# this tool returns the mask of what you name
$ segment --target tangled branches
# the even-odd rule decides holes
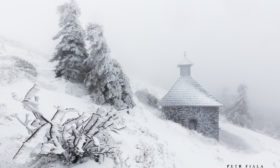
[[[119,117],[114,109],[107,110],[100,108],[90,114],[82,113],[72,108],[61,109],[57,106],[57,110],[51,118],[52,119],[48,119],[39,111],[38,104],[38,98],[36,94],[39,90],[36,84],[27,92],[23,101],[21,101],[25,109],[33,113],[33,119],[27,114],[24,122],[16,115],[13,116],[28,130],[29,136],[22,144],[16,153],[13,158],[17,158],[28,143],[32,143],[32,140],[38,136],[43,135],[42,141],[38,144],[32,144],[32,146],[40,147],[40,151],[37,155],[38,158],[55,158],[62,161],[66,164],[72,164],[80,162],[87,158],[91,158],[98,162],[103,158],[114,154],[114,147],[111,142],[110,132],[114,132],[116,133],[125,127],[123,126],[119,126]]]

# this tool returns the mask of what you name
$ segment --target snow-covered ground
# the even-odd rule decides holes
[[[226,168],[228,164],[233,165],[240,164],[261,165],[265,168],[280,168],[280,141],[274,139],[247,129],[241,128],[233,125],[222,119],[220,122],[220,142],[207,138],[195,132],[188,130],[177,124],[163,119],[160,111],[153,109],[142,104],[135,98],[137,106],[127,114],[123,114],[127,127],[118,134],[114,134],[114,138],[121,152],[119,155],[119,167],[145,168]],[[65,107],[71,107],[84,112],[89,112],[96,107],[91,101],[82,87],[59,79],[55,79],[52,71],[53,66],[47,59],[40,55],[26,50],[2,40],[0,40],[0,57],[4,57],[17,56],[30,62],[37,68],[38,76],[33,79],[25,78],[25,76],[17,76],[17,80],[7,81],[1,81],[0,92],[0,168],[7,168],[28,167],[28,165],[22,163],[28,159],[28,155],[20,155],[16,161],[11,159],[21,144],[27,136],[27,132],[23,126],[11,116],[16,113],[23,119],[27,112],[16,99],[21,99],[32,86],[36,82],[40,88],[39,95],[40,109],[45,115],[49,117],[55,112],[56,106]],[[107,159],[101,164],[91,161],[74,166],[74,168],[89,168],[93,167],[110,168],[114,168],[114,161]],[[146,87],[132,81],[135,89]],[[162,95],[158,90],[149,87],[152,92],[158,92],[155,94]],[[53,165],[53,167],[64,167],[61,165]]]

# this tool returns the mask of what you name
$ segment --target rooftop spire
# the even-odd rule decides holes
[[[184,57],[182,61],[178,64],[178,66],[180,69],[180,75],[183,76],[190,76],[191,74],[191,66],[194,64],[187,58],[187,54],[185,50],[184,55]]]
[[[180,63],[177,65],[190,65],[190,66],[194,64],[187,58],[187,53],[188,52],[184,51],[184,56]]]

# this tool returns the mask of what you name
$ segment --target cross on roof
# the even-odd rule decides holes
[[[187,57],[187,53],[188,52],[184,51],[184,56],[183,60],[179,63],[179,66],[184,65],[193,65],[193,64]]]

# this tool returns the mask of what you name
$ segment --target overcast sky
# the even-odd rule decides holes
[[[130,78],[143,80],[161,88],[168,89],[174,82],[179,74],[177,66],[178,61],[183,57],[184,50],[186,50],[190,59],[194,62],[193,77],[212,93],[218,95],[223,88],[235,89],[239,83],[247,83],[249,90],[250,101],[253,105],[251,109],[252,113],[261,113],[267,116],[274,116],[280,113],[280,28],[280,0],[274,0],[154,0],[77,0],[82,12],[81,21],[84,26],[89,22],[94,22],[103,25],[106,37],[112,52],[112,56],[120,61]],[[58,5],[62,4],[65,0],[0,0],[0,35],[19,41],[39,50],[47,55],[51,56],[54,51],[55,42],[51,40],[58,30],[58,16],[56,10]]]

